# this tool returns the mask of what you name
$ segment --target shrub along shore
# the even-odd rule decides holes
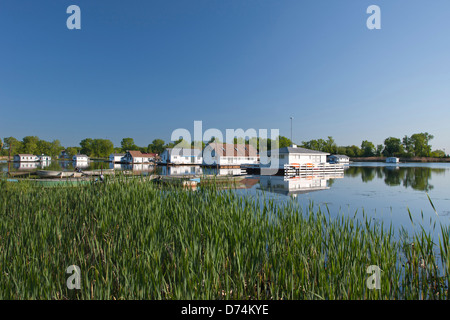
[[[424,232],[397,240],[394,228],[375,224],[367,217],[365,222],[346,217],[334,218],[326,211],[314,209],[312,204],[304,211],[294,201],[281,204],[265,198],[252,198],[221,190],[213,186],[201,187],[195,191],[152,183],[144,178],[128,179],[126,184],[119,176],[106,183],[95,183],[85,186],[71,186],[52,188],[37,187],[28,182],[10,183],[0,179],[0,299],[448,299],[449,262],[449,227],[442,227],[436,231],[440,233],[439,243],[433,243],[431,234]],[[72,265],[79,266],[81,274],[80,289],[69,290],[66,283],[70,275],[65,270]],[[367,270],[371,266],[380,267],[379,289],[370,289],[374,278]]]

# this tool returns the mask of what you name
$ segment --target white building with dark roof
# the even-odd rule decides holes
[[[259,157],[256,149],[252,145],[240,144],[214,143],[210,143],[204,148],[203,153],[203,164],[207,165],[230,166],[237,166],[243,164],[259,164]]]
[[[166,148],[161,155],[161,162],[164,164],[176,164],[180,165],[189,164],[194,164],[198,165],[202,164],[203,159],[202,154],[202,150],[197,148]]]
[[[39,161],[39,157],[35,155],[29,154],[15,154],[14,157],[13,161],[16,162],[34,162]]]
[[[279,148],[276,152],[268,151],[266,156],[261,156],[261,167],[268,167],[275,168],[284,169],[285,165],[296,166],[300,166],[313,167],[318,165],[327,163],[327,157],[329,153],[298,147],[295,144],[290,147]]]
[[[344,155],[331,155],[327,157],[327,159],[329,163],[344,164],[349,164],[350,160],[350,159],[348,156]]]

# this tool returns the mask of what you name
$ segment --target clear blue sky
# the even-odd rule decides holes
[[[157,137],[168,141],[174,128],[193,129],[193,120],[202,120],[204,129],[279,128],[282,135],[290,136],[290,116],[294,117],[294,142],[333,136],[338,145],[360,145],[363,138],[379,144],[388,136],[399,137],[425,131],[435,135],[432,146],[450,151],[450,0],[369,0],[308,0],[133,0],[129,1],[103,0],[0,0],[0,137],[13,136],[20,139],[27,135],[36,135],[45,140],[59,139],[64,146],[73,146],[86,137],[111,139],[118,146],[123,137],[132,137],[138,145],[145,146]],[[368,30],[366,8],[373,4],[381,6],[382,30]],[[81,30],[68,30],[66,9],[73,3],[81,8]]]

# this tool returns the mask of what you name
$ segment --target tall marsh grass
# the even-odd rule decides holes
[[[329,213],[314,209],[312,205],[303,211],[293,202],[280,204],[268,199],[259,199],[242,196],[210,186],[200,188],[195,191],[158,185],[143,178],[127,179],[113,178],[105,183],[95,183],[85,186],[71,186],[52,188],[37,187],[28,182],[14,183],[0,181],[0,299],[447,299],[450,260],[449,247],[449,227],[441,227],[440,243],[432,243],[430,234],[423,231],[403,241],[394,240],[394,229],[373,224],[369,218],[363,221],[343,217],[331,218]],[[81,289],[69,290],[66,285],[67,277],[66,270],[72,264],[81,268]],[[372,275],[366,272],[370,264],[381,268],[380,289],[367,289],[367,279]]]

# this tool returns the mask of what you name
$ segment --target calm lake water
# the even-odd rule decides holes
[[[317,208],[330,211],[332,216],[344,215],[363,219],[366,215],[375,223],[382,223],[386,226],[392,225],[396,231],[403,226],[408,232],[418,228],[420,223],[425,229],[437,234],[440,222],[445,225],[450,225],[450,164],[444,163],[411,163],[389,164],[377,162],[371,163],[353,163],[345,170],[343,175],[325,176],[312,176],[301,178],[286,179],[279,176],[248,176],[240,186],[238,193],[253,196],[265,196],[280,202],[295,201],[303,208],[307,208],[312,203]],[[102,169],[132,170],[139,173],[146,174],[156,173],[165,175],[194,174],[214,174],[218,172],[214,169],[207,169],[195,166],[185,166],[173,167],[141,165],[123,165],[92,161],[88,164],[75,164],[71,161],[62,162],[54,161],[47,165],[34,164],[11,164],[11,171],[25,171],[43,168],[51,170],[63,170],[72,171],[76,165],[86,170],[93,169]],[[225,170],[221,169],[219,174],[239,173],[240,169]],[[6,163],[0,163],[0,172],[6,172],[8,167]],[[408,207],[415,223],[414,228],[409,217]],[[428,196],[431,198],[437,213],[432,208]],[[436,222],[436,231],[431,227]]]

